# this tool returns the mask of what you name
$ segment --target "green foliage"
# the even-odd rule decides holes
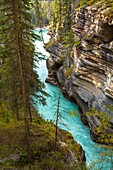
[[[50,20],[52,11],[52,6],[53,2],[49,1],[42,1],[41,4],[41,11],[42,19],[41,17],[42,23],[42,25],[45,26],[49,25]]]
[[[76,41],[75,41],[74,45],[77,47],[79,47],[81,42],[80,41],[80,40]]]
[[[39,0],[31,0],[30,6],[30,10],[31,18],[33,25],[36,26],[42,27],[43,23],[42,22],[42,17],[41,8],[41,4]]]
[[[87,0],[87,3],[88,5],[94,5],[95,3],[98,3],[98,2],[101,3],[103,0]],[[105,0],[104,0],[105,1]]]
[[[67,77],[71,75],[73,71],[74,65],[70,65],[72,66],[69,68],[68,67],[65,73],[66,78]]]
[[[86,114],[91,117],[95,116],[97,117],[99,122],[98,126],[94,128],[93,126],[93,129],[94,131],[97,136],[97,142],[99,142],[103,144],[104,145],[99,145],[100,149],[100,155],[101,159],[94,163],[98,164],[96,163],[98,163],[102,165],[103,167],[103,161],[106,161],[109,165],[109,162],[111,166],[113,163],[113,146],[112,148],[113,140],[113,135],[111,131],[109,130],[112,129],[112,124],[110,123],[113,118],[113,116],[109,116],[107,111],[113,111],[113,106],[108,104],[106,104],[106,109],[108,109],[108,110],[104,112],[99,111],[94,108],[90,109]],[[92,169],[94,165],[92,163],[89,167],[89,169]],[[98,145],[97,143],[96,145]]]
[[[93,117],[91,116],[96,116],[98,118],[99,124],[94,130],[97,134],[98,135],[99,133],[100,138],[99,136],[98,140],[100,143],[104,143],[108,145],[112,144],[113,142],[113,137],[112,133],[108,133],[108,132],[111,127],[112,130],[112,124],[110,123],[113,118],[113,117],[109,116],[108,112],[107,111],[103,112],[99,111],[94,108],[90,109],[86,114],[88,116]],[[112,113],[113,109],[113,106],[107,105],[106,104],[106,109],[109,109]]]
[[[71,170],[71,168],[80,170],[85,169],[85,166],[78,162],[77,159],[79,160],[79,147],[70,134],[65,131],[59,130],[58,128],[58,141],[60,141],[64,142],[68,146],[64,147],[60,147],[60,143],[58,143],[56,152],[54,152],[54,145],[55,127],[53,124],[45,121],[41,118],[37,116],[36,119],[41,124],[38,124],[34,122],[30,124],[30,135],[31,133],[30,139],[31,151],[30,149],[31,155],[31,160],[32,161],[28,162],[27,152],[27,148],[25,142],[25,135],[24,126],[23,122],[11,123],[7,124],[5,123],[0,125],[0,137],[1,135],[0,142],[0,159],[3,160],[0,164],[0,168],[5,167],[9,168],[10,166],[15,167],[15,166],[19,168],[19,170],[25,168],[22,166],[26,166],[29,162],[31,168],[39,168],[39,170],[47,169],[47,168],[51,169],[57,167],[57,169],[69,169]],[[70,154],[69,149],[75,154],[76,158],[76,160],[75,159],[70,160]],[[13,160],[13,158],[14,157],[17,159]]]
[[[53,18],[52,16],[53,24],[52,22],[53,27],[57,27],[62,26],[65,22],[65,25],[70,26],[71,18],[69,14],[70,14],[72,5],[72,1],[71,0],[65,1],[67,0],[54,0],[53,3],[54,3],[53,7],[54,5],[54,9],[52,13]]]
[[[65,49],[68,48],[72,48],[74,44],[74,34],[72,30],[69,30],[68,32],[67,30],[65,34],[64,32],[63,43]]]
[[[20,1],[16,2],[16,0],[12,4],[12,0],[7,2],[7,4],[2,0],[0,6],[1,17],[0,24],[1,25],[0,29],[1,49],[0,54],[2,63],[1,61],[0,77],[1,75],[0,88],[1,95],[0,98],[0,103],[2,107],[0,107],[0,115],[6,121],[12,116],[14,120],[18,120],[22,117],[25,109],[27,113],[31,118],[31,112],[34,106],[34,102],[31,97],[32,96],[38,97],[40,103],[45,104],[45,100],[44,96],[48,94],[43,90],[45,86],[40,80],[38,75],[34,68],[36,68],[36,61],[38,62],[42,57],[35,50],[34,44],[33,44],[36,39],[41,40],[39,36],[34,34],[33,30],[33,26],[31,23],[31,11],[33,8],[31,1]]]
[[[58,16],[61,16],[61,12],[59,13],[61,6],[61,2],[60,4],[61,0],[54,0],[53,3],[53,7],[54,9],[52,13],[52,26],[55,27],[56,27],[58,22],[59,22],[60,17]]]
[[[86,5],[87,5],[87,0],[80,0],[80,7]]]
[[[32,122],[32,113],[34,109],[35,102],[32,98],[36,98],[38,99],[36,104],[40,104],[44,105],[46,104],[46,100],[45,96],[49,95],[44,91],[45,85],[40,81],[39,76],[36,71],[36,68],[40,59],[44,59],[40,54],[36,52],[34,44],[34,40],[41,40],[40,36],[35,34],[33,28],[32,22],[31,10],[33,10],[31,0],[12,0],[5,2],[1,0],[0,7],[0,13],[1,17],[0,24],[0,38],[1,42],[0,49],[1,47],[0,56],[1,65],[0,74],[1,78],[0,85],[0,90],[1,94],[0,99],[0,103],[2,107],[0,114],[1,119],[8,123],[13,119],[14,121],[18,120],[24,120],[25,125],[24,130],[26,134],[25,137],[26,150],[28,158],[26,158],[30,160],[30,129],[29,122]],[[37,8],[40,8],[37,0],[34,1],[37,3]],[[6,153],[4,149],[5,154]],[[40,19],[40,14],[39,17]]]

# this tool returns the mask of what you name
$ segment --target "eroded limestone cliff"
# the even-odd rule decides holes
[[[46,81],[48,81],[56,85],[58,83],[61,87],[64,92],[71,98],[72,98],[77,102],[80,107],[82,111],[82,117],[85,117],[85,114],[88,108],[96,108],[104,112],[106,103],[113,104],[113,18],[108,15],[109,9],[109,5],[108,7],[103,3],[99,3],[93,6],[86,6],[77,11],[78,12],[74,11],[72,15],[73,25],[72,23],[72,28],[74,35],[75,44],[72,51],[71,56],[65,54],[62,58],[63,46],[62,42],[59,37],[61,36],[57,31],[53,33],[54,37],[48,45],[47,49],[50,53],[50,56],[47,61],[47,65],[49,73],[48,77]],[[94,116],[90,117],[87,116],[87,119],[92,128],[93,127],[98,126],[99,122],[98,118]],[[110,116],[113,116],[113,113],[108,111]],[[109,129],[110,133],[113,133],[113,129]]]

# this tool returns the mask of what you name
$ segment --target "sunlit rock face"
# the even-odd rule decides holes
[[[58,82],[61,86],[64,92],[70,97],[71,97],[77,102],[81,109],[84,116],[88,108],[96,108],[104,112],[106,103],[113,104],[113,21],[109,18],[104,15],[108,9],[104,5],[100,4],[100,6],[85,7],[81,8],[78,12],[73,12],[72,18],[73,20],[72,30],[74,31],[75,46],[73,48],[73,57],[70,57],[65,54],[65,56],[63,59],[62,54],[63,46],[61,42],[55,41],[47,48],[50,53],[50,57],[47,61],[47,65],[49,72],[48,76],[52,75],[54,82]],[[91,118],[87,117],[88,120],[93,127],[97,126],[99,122],[95,116]],[[67,77],[66,74],[67,69],[73,67],[72,71]],[[113,113],[109,112],[109,116],[113,116]]]
[[[78,47],[74,47],[74,68],[73,72],[71,76],[71,81],[73,82],[75,91],[84,102],[87,103],[87,106],[97,108],[101,110],[105,110],[105,103],[113,104],[113,28],[112,21],[108,18],[104,16],[104,12],[108,9],[104,7],[97,7],[99,8],[93,7],[85,7],[81,9],[77,12],[78,13],[73,14],[73,19],[74,23],[72,27],[73,30],[75,34],[75,41],[79,41],[80,42]],[[98,124],[98,120],[94,117],[94,119],[90,120],[92,124],[97,125]],[[85,109],[82,109],[84,114],[85,113]]]

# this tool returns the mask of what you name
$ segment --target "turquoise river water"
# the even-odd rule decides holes
[[[91,137],[90,136],[89,128],[83,125],[83,124],[80,119],[81,118],[77,114],[72,116],[71,116],[67,113],[70,111],[74,111],[78,112],[78,106],[72,102],[71,102],[67,99],[61,94],[61,111],[60,111],[64,118],[63,118],[62,122],[59,122],[59,127],[71,133],[77,143],[79,143],[83,148],[85,152],[86,158],[86,163],[90,170],[113,170],[113,166],[112,161],[110,157],[106,156],[105,156],[104,152],[107,155],[109,154],[109,150],[108,149],[104,149],[102,145],[98,145],[92,141]],[[51,96],[47,98],[47,105],[45,106],[37,106],[40,113],[42,117],[46,120],[54,120],[55,111],[55,107],[54,107],[58,100],[58,96],[60,92],[60,89],[56,86],[54,86],[48,83],[45,83],[46,89],[46,90],[50,95]],[[41,79],[44,83],[48,73],[46,66],[46,61],[44,60],[45,61],[41,61],[38,69],[37,70],[37,71]],[[49,56],[49,52],[48,54],[43,47],[43,42],[36,41],[35,43],[36,49],[37,50],[43,53],[44,55]],[[48,42],[50,37],[47,33],[49,31],[45,30],[43,32],[44,42],[46,43]],[[35,30],[35,33],[39,34],[39,30]]]

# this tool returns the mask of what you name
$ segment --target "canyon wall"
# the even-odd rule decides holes
[[[99,119],[95,116],[86,116],[86,112],[87,112],[89,108],[96,108],[102,111],[106,111],[105,104],[113,104],[113,21],[112,17],[108,17],[107,13],[109,12],[109,6],[107,7],[103,4],[100,3],[93,6],[88,6],[83,7],[77,11],[75,10],[72,15],[73,24],[72,25],[72,29],[74,33],[74,45],[72,49],[71,56],[65,54],[62,58],[63,50],[63,45],[60,37],[61,32],[56,31],[52,34],[52,38],[50,42],[47,46],[47,49],[50,54],[50,56],[47,61],[47,67],[49,71],[48,78],[45,80],[54,84],[55,85],[59,84],[63,92],[69,96],[67,97],[73,98],[75,102],[77,102],[81,111],[82,117],[83,120],[87,119],[88,124],[91,128],[99,125]],[[108,110],[109,116],[113,116],[113,113]],[[113,133],[113,129],[109,129],[110,133]]]

